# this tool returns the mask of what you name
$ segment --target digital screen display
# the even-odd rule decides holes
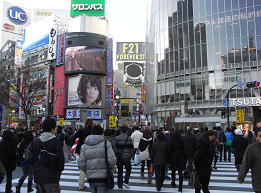
[[[65,51],[64,73],[69,72],[81,73],[94,72],[100,72],[105,73],[106,71],[106,59],[107,55],[106,53],[106,49],[94,47],[84,46],[76,46],[72,47],[67,47]]]

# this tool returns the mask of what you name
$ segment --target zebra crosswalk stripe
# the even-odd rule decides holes
[[[226,192],[233,193],[253,192],[251,181],[252,182],[250,173],[248,173],[243,184],[238,184],[237,179],[237,172],[232,159],[231,162],[217,162],[217,170],[213,170],[211,176],[209,187],[211,193],[224,193]],[[84,191],[80,191],[78,183],[79,171],[76,161],[73,161],[65,163],[65,169],[62,173],[60,183],[62,193],[86,192],[90,192],[90,189],[88,188]],[[140,179],[140,166],[132,165],[131,177],[129,183],[130,189],[125,189],[122,191],[127,192],[143,193],[154,192],[158,192],[156,189],[154,176],[153,179],[152,184],[148,184],[146,178],[147,175],[145,173],[145,180]],[[174,192],[178,192],[178,188],[171,187],[171,179],[166,179],[162,188],[161,192],[165,193]],[[183,187],[183,192],[188,193],[196,192],[193,188],[188,186],[188,180],[184,178]],[[117,174],[115,174],[115,189],[108,191],[111,193],[118,192],[117,179]],[[27,192],[27,179],[26,179],[21,190],[22,193]],[[0,184],[0,192],[5,192],[5,183]],[[13,191],[17,184],[19,179],[15,179],[12,181],[13,185]],[[176,184],[178,184],[178,175],[176,175]],[[89,185],[86,181],[86,186],[89,187]],[[171,171],[169,171],[169,176],[171,176]]]

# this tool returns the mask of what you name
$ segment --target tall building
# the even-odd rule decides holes
[[[245,84],[233,87],[238,84],[238,81],[245,82],[256,81],[260,82],[261,60],[261,0],[175,0],[171,1],[147,0],[147,33],[146,35],[147,53],[145,81],[146,91],[146,105],[156,127],[179,128],[184,128],[188,126],[195,127],[207,127],[220,126],[225,127],[228,121],[227,118],[228,111],[230,124],[238,123],[237,110],[243,110],[243,124],[237,124],[241,127],[255,126],[261,122],[260,116],[261,112],[260,108],[261,104],[260,87],[238,90],[239,86],[244,86]],[[225,119],[221,119],[222,112],[226,113]],[[226,105],[227,97],[229,102],[228,109]]]

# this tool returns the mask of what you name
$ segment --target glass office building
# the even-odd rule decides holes
[[[146,94],[146,105],[148,109],[148,114],[152,115],[156,127],[176,128],[193,127],[201,127],[226,126],[228,122],[227,117],[228,111],[230,124],[242,123],[237,125],[243,127],[249,126],[253,127],[261,123],[261,106],[260,87],[244,89],[244,84],[236,85],[240,82],[261,81],[261,0],[147,0],[147,20],[146,49],[147,55],[145,80]],[[225,119],[221,118],[222,111],[226,113]],[[228,107],[226,106],[228,98],[229,103]]]

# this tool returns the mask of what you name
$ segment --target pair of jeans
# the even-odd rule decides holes
[[[121,163],[117,162],[118,173],[117,180],[118,180],[117,184],[119,188],[122,188],[123,184],[124,183],[128,184],[129,182],[131,171],[131,159],[129,158],[121,158]],[[124,181],[123,183],[123,164],[125,167],[126,171]]]
[[[36,186],[37,193],[60,193],[60,187],[59,183],[57,183],[43,184],[37,183]]]
[[[155,175],[156,187],[158,191],[160,191],[164,181],[165,177],[165,167],[167,166],[154,166]]]
[[[144,172],[145,165],[145,161],[147,162],[148,173],[150,168],[151,162],[151,160],[145,160],[144,160],[140,163],[142,163],[141,170],[141,172]]]
[[[201,188],[196,188],[195,189],[195,193],[200,193],[200,189],[202,188],[202,192],[203,190],[203,193],[210,193],[209,189],[208,188],[210,180],[210,174],[208,175],[200,175],[199,173],[199,180],[202,186],[201,185]]]
[[[107,193],[107,187],[106,183],[97,183],[89,182],[90,188],[92,193]]]
[[[19,186],[21,187],[23,183],[27,176],[29,176],[28,181],[29,184],[31,182],[32,184],[33,178],[33,166],[24,166],[26,167],[22,167],[23,172],[23,176],[19,179],[18,183],[18,187]]]
[[[194,157],[187,157],[187,171],[189,172],[189,176],[191,174],[193,161],[194,161]]]
[[[11,171],[7,171],[7,173],[6,178],[7,176],[6,183],[6,187],[5,191],[7,192],[11,192],[12,184],[12,171],[10,172]]]
[[[221,144],[218,146],[218,149],[220,154],[219,161],[222,161],[222,157],[223,147],[225,145]]]
[[[226,161],[227,159],[226,152],[228,152],[228,161],[230,162],[231,160],[231,146],[228,146],[224,145],[224,161]]]

